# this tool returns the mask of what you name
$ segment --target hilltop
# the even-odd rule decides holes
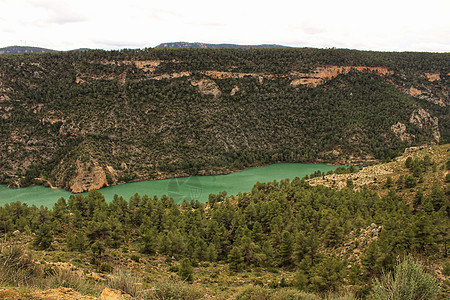
[[[276,162],[310,162],[360,165],[392,158],[402,152],[406,147],[438,143],[450,139],[449,87],[450,59],[447,53],[394,53],[330,49],[289,48],[277,49],[163,49],[109,51],[93,50],[8,56],[0,56],[0,182],[12,187],[22,187],[34,184],[43,184],[79,192],[125,182],[195,175],[221,174]]]
[[[227,44],[227,43],[218,44],[214,44],[195,42],[170,42],[166,43],[162,43],[154,47],[157,48],[199,48],[203,49],[210,48],[218,48],[239,49],[262,48],[289,48],[291,47],[280,45],[272,44],[250,45]],[[0,54],[13,54],[36,53],[49,53],[58,52],[58,50],[54,50],[45,48],[38,47],[24,46],[10,46],[6,47],[0,48]],[[78,48],[80,49],[70,50],[71,51],[86,51],[91,50],[88,48]]]
[[[239,49],[262,48],[290,48],[287,46],[272,44],[250,45],[227,44],[223,43],[224,44],[214,44],[194,42],[195,43],[189,42],[170,42],[166,43],[161,43],[154,48],[199,48],[203,49],[210,48],[218,48]]]
[[[37,47],[25,46],[10,46],[8,47],[0,48],[0,54],[15,54],[34,53],[47,53],[58,52],[55,50]]]

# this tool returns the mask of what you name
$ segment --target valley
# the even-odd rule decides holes
[[[174,199],[175,203],[180,204],[184,201],[190,202],[195,201],[202,203],[207,202],[209,194],[218,194],[224,191],[229,195],[236,195],[240,193],[249,192],[256,182],[264,182],[298,177],[301,178],[317,171],[325,173],[336,168],[336,166],[328,165],[312,164],[280,163],[262,167],[249,169],[225,175],[205,176],[196,176],[177,178],[126,183],[100,189],[100,192],[104,195],[107,202],[111,202],[116,194],[126,199],[128,199],[136,194],[161,197],[165,195]],[[16,189],[9,189],[4,186],[0,186],[0,205],[18,201],[31,205],[51,207],[56,203],[59,198],[63,197],[67,199],[75,195],[68,191],[41,186],[34,186]],[[89,193],[84,193],[85,196]]]
[[[448,53],[395,53],[329,49],[292,48],[268,49],[148,49],[139,50],[104,51],[94,50],[0,56],[0,182],[13,189],[33,185],[48,185],[77,193],[129,182],[203,175],[217,175],[280,162],[311,163],[325,163],[339,165],[362,165],[391,158],[401,153],[406,147],[438,143],[450,139],[448,83],[450,70]]]
[[[325,174],[319,171],[304,177],[255,184],[250,192],[232,196],[222,193],[211,195],[206,203],[186,201],[178,205],[169,197],[151,197],[136,194],[127,199],[116,197],[109,204],[99,191],[59,199],[51,209],[13,202],[0,207],[0,228],[2,240],[0,258],[0,296],[7,299],[52,297],[60,299],[103,299],[114,296],[120,299],[206,299],[384,299],[388,271],[403,272],[405,285],[399,285],[396,289],[416,295],[426,295],[426,299],[448,299],[450,288],[450,262],[448,256],[450,169],[450,144],[413,149],[385,164],[376,164],[359,170],[343,168]],[[361,185],[359,181],[370,173],[377,176]],[[336,179],[332,188],[321,185]]]
[[[227,299],[387,299],[390,289],[422,299],[449,299],[450,289],[450,263],[448,255],[450,224],[450,102],[449,97],[450,53],[388,52],[301,48],[217,48],[208,44],[181,44],[177,50],[168,47],[113,51],[91,50],[48,53],[1,54],[0,64],[0,298],[19,299]]]

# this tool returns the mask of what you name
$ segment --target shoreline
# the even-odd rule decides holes
[[[241,172],[252,169],[258,169],[268,167],[272,165],[285,164],[294,164],[317,165],[333,166],[337,167],[344,166],[348,167],[351,165],[334,164],[330,162],[287,162],[277,161],[277,162],[252,166],[243,169],[223,170],[219,170],[215,172],[207,172],[204,170],[200,170],[206,172],[202,174],[191,175],[180,173],[182,176],[170,175],[153,178],[146,177],[138,178],[128,181],[117,182],[100,188],[96,189],[87,190],[82,192],[74,192],[68,189],[66,189],[57,186],[53,186],[49,180],[41,178],[33,178],[42,182],[42,184],[34,184],[24,187],[10,187],[6,185],[6,188],[12,190],[21,189],[36,186],[41,186],[49,188],[53,190],[60,190],[69,192],[73,194],[73,195],[86,193],[92,190],[96,190],[100,191],[103,189],[110,187],[117,186],[129,183],[133,183],[151,181],[158,181],[163,180],[194,177],[215,176],[229,175],[230,174]],[[43,184],[45,181],[48,185]],[[1,186],[6,184],[0,184]]]
[[[207,201],[209,194],[216,194],[226,190],[231,195],[237,194],[241,192],[250,192],[256,182],[267,182],[275,180],[280,181],[288,178],[292,181],[296,177],[301,178],[318,170],[324,171],[333,170],[339,166],[335,165],[293,163],[276,163],[265,167],[251,168],[232,173],[206,176],[194,176],[170,178],[159,180],[137,181],[127,183],[130,185],[118,184],[97,190],[106,197],[108,202],[113,199],[114,194],[122,196],[126,199],[137,193],[141,195],[156,195],[160,197],[164,194],[173,198],[177,202],[180,200],[189,198],[189,200],[196,199],[202,202]],[[21,189],[7,189],[5,185],[1,185],[0,189],[3,193],[0,193],[1,202],[8,202],[19,201],[38,205],[42,204],[49,205],[60,197],[68,198],[69,196],[77,194],[61,189],[52,189],[39,185],[32,186]],[[85,191],[83,195],[88,194]]]

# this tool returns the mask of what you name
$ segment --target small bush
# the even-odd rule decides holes
[[[349,293],[333,293],[328,295],[323,299],[330,300],[354,300],[358,299],[353,294]]]
[[[37,281],[43,273],[40,267],[33,263],[31,254],[27,252],[24,248],[16,245],[12,245],[2,249],[0,256],[0,283],[4,283],[9,284],[15,286],[30,285]]]
[[[442,273],[446,276],[450,276],[450,260],[448,260],[444,262],[443,267]]]
[[[236,299],[239,300],[266,300],[272,299],[271,295],[271,291],[265,288],[258,286],[247,286],[237,295]]]
[[[193,268],[191,263],[190,260],[185,258],[186,259],[184,259],[180,261],[180,265],[178,270],[178,274],[182,280],[189,281],[189,282],[193,281]]]
[[[446,183],[450,183],[450,173],[446,175],[445,180]]]
[[[179,269],[180,268],[176,265],[171,265],[168,270],[171,272],[178,273]]]
[[[203,299],[204,297],[203,293],[198,289],[189,284],[185,283],[181,281],[171,280],[165,279],[167,280],[162,280],[156,283],[156,288],[148,290],[145,295],[146,299],[156,299],[160,300],[171,299],[192,300],[199,299]]]
[[[416,186],[417,182],[417,181],[413,176],[409,175],[410,176],[407,176],[404,183],[406,188],[412,188]]]
[[[142,296],[142,292],[139,285],[139,280],[134,276],[121,270],[114,271],[113,278],[108,281],[107,284],[108,287],[114,289],[119,290],[136,298],[140,298]]]
[[[100,273],[110,273],[114,271],[114,267],[110,264],[105,262],[102,262],[98,264],[97,271]]]
[[[305,292],[304,291],[300,291],[296,289],[278,289],[273,295],[272,293],[271,299],[278,300],[320,300],[320,297],[314,294]]]
[[[131,260],[132,260],[139,263],[140,261],[140,257],[134,254],[131,256]]]
[[[53,269],[49,272],[47,272],[48,276],[47,276],[45,281],[42,282],[41,287],[42,289],[57,288],[61,286],[67,288],[71,288],[83,294],[98,294],[101,288],[83,278],[74,272],[68,269],[64,269],[56,268],[58,269]]]
[[[398,261],[393,274],[390,272],[384,275],[380,281],[376,279],[374,286],[373,298],[381,300],[391,299],[392,300],[402,300],[425,299],[430,300],[436,298],[438,291],[438,286],[436,280],[429,274],[425,272],[422,265],[415,262],[411,256],[407,256],[403,262]]]
[[[273,289],[275,289],[279,287],[279,283],[277,279],[272,279],[268,284],[269,287]]]

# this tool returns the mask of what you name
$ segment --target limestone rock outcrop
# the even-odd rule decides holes
[[[291,72],[290,75],[295,78],[291,83],[292,86],[305,85],[312,87],[315,87],[326,82],[336,77],[340,74],[347,74],[352,71],[367,72],[374,72],[380,75],[388,75],[394,73],[385,67],[376,67],[354,66],[325,66],[315,68],[312,72],[306,73],[295,72]]]
[[[107,288],[105,288],[100,295],[98,299],[99,300],[120,300],[131,299],[133,298],[129,295],[122,292],[118,290]]]
[[[218,97],[221,93],[220,89],[214,81],[210,79],[204,78],[205,79],[195,80],[191,80],[191,84],[194,86],[198,87],[199,91],[204,94],[208,95],[210,94],[215,96],[213,97]]]
[[[105,186],[108,186],[106,174],[102,167],[96,162],[91,162],[83,163],[79,160],[77,160],[76,165],[76,176],[71,180],[69,184],[69,188],[72,192],[77,193],[99,189]]]
[[[425,73],[425,75],[430,82],[438,81],[442,78],[440,78],[440,74],[438,73]]]
[[[38,298],[36,299],[51,300],[76,300],[80,299],[89,300],[94,300],[98,298],[88,295],[83,295],[73,289],[69,288],[61,287],[57,287],[59,288],[49,290],[41,291],[38,292],[34,295]]]
[[[404,142],[406,142],[411,143],[414,137],[415,136],[406,132],[406,125],[400,122],[397,123],[391,126],[391,131],[399,138]]]
[[[427,128],[431,133],[433,137],[436,142],[439,142],[441,136],[439,128],[438,118],[436,117],[431,116],[430,113],[425,110],[421,108],[416,110],[411,114],[409,121],[412,124],[414,124],[420,128]]]

